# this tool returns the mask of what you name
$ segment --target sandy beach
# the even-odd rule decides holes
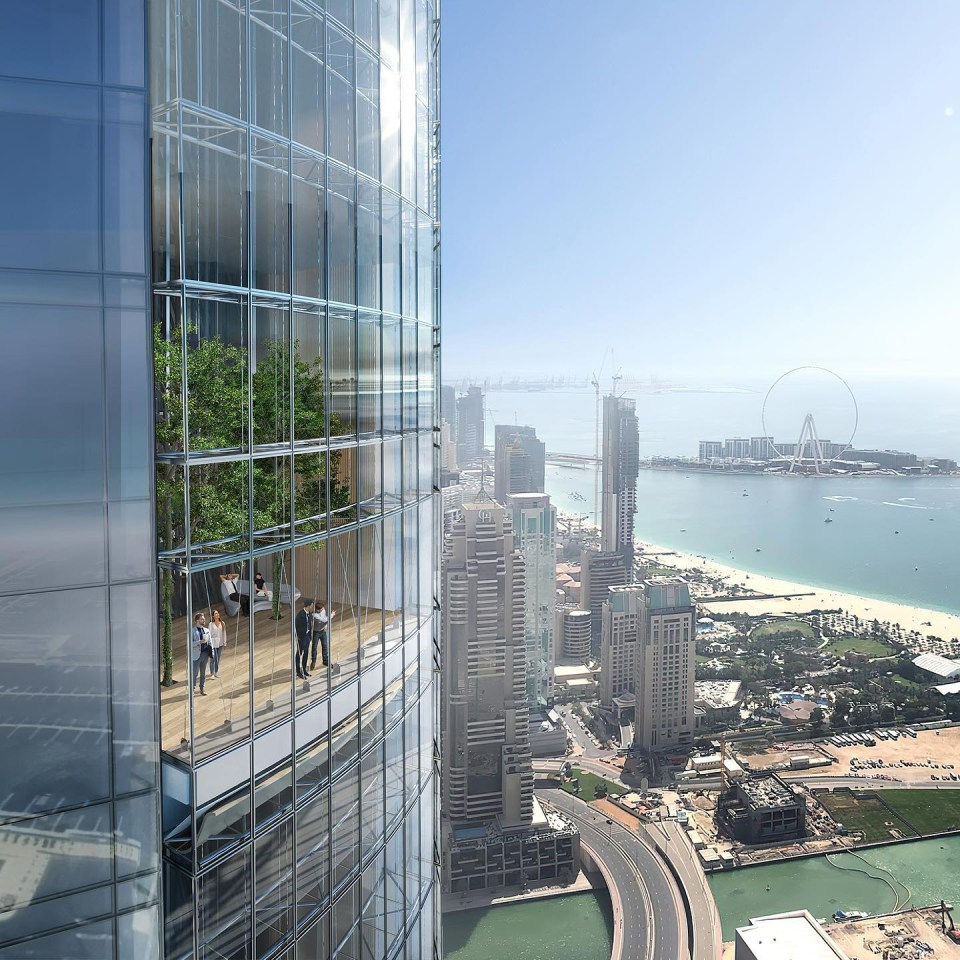
[[[722,582],[728,587],[737,584],[749,590],[766,594],[811,594],[788,599],[740,600],[703,606],[720,612],[743,612],[753,615],[803,614],[818,609],[841,609],[864,620],[897,623],[906,631],[915,631],[923,638],[934,636],[949,642],[960,638],[960,616],[842,592],[742,571],[727,565],[653,544],[638,542],[644,553],[664,554],[655,558],[658,565],[675,567],[680,572],[697,569],[709,577]],[[928,643],[920,642],[917,649],[929,649]]]

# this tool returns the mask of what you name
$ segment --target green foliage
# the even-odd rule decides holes
[[[814,637],[814,630],[810,624],[801,620],[783,619],[757,625],[750,633],[750,640],[756,642],[766,640],[776,640],[782,642],[788,640],[812,641]]]
[[[168,570],[164,570],[162,576],[162,633],[161,646],[162,684],[169,687],[173,682],[172,620],[171,606],[172,602],[172,573]]]
[[[852,726],[862,726],[867,725],[873,722],[873,710],[867,704],[860,704],[852,709],[849,719]]]
[[[186,363],[187,398],[190,450],[242,448],[246,445],[247,352],[216,337],[198,339],[195,327],[189,327],[186,356],[176,327],[167,339],[161,322],[154,329],[155,382],[159,408],[156,432],[158,448],[161,453],[176,453],[185,450],[183,405],[179,372]],[[161,463],[157,476],[161,547],[165,550],[186,542],[203,543],[243,536],[247,531],[248,461],[193,466],[190,473],[190,531],[185,529],[183,468]],[[289,442],[293,407],[293,434],[299,440],[326,436],[323,371],[320,358],[308,363],[294,352],[292,378],[295,403],[291,403],[290,353],[287,343],[274,341],[257,364],[252,379],[253,439],[256,444]],[[271,530],[291,522],[289,456],[253,460],[253,516],[255,529]],[[326,454],[298,455],[296,481],[298,503],[309,504],[311,512],[322,513],[327,509]],[[337,477],[342,453],[331,453],[330,509],[344,508],[350,501],[350,489]],[[337,433],[341,427],[335,415],[330,426]]]
[[[567,792],[587,798],[599,798],[611,793],[622,793],[628,788],[579,768],[573,768],[571,778],[562,784],[562,788]],[[573,782],[574,778],[578,782],[575,786]]]
[[[248,358],[246,350],[216,337],[199,338],[196,326],[187,326],[184,352],[181,327],[175,323],[168,329],[161,320],[154,327],[154,373],[157,414],[155,430],[158,453],[174,454],[202,450],[246,449],[247,443]],[[275,530],[278,540],[288,540],[291,519],[291,457],[279,456],[191,466],[189,476],[189,530],[187,526],[185,469],[182,464],[158,462],[156,478],[160,550],[170,550],[184,545],[227,541],[225,552],[240,548],[228,541],[247,536],[249,487],[253,487],[252,519],[256,530]],[[289,443],[291,427],[296,440],[326,437],[323,372],[320,357],[308,363],[294,352],[291,365],[289,345],[278,340],[269,345],[252,374],[253,443]],[[350,504],[350,489],[338,476],[342,453],[329,454],[330,476],[328,501],[327,454],[298,455],[295,483],[298,503],[309,505],[309,517]],[[163,683],[172,683],[172,581],[165,573],[162,595],[163,636],[162,641]],[[279,619],[283,568],[279,553],[274,559],[274,617]],[[181,377],[185,371],[187,390],[186,432]],[[322,530],[324,520],[313,520],[313,530]],[[334,415],[331,428],[339,433],[340,423]]]

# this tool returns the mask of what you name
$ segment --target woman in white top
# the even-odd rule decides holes
[[[214,609],[212,613],[212,618],[208,626],[210,638],[211,654],[212,666],[211,677],[215,678],[219,678],[219,666],[222,650],[225,644],[225,628],[220,616],[220,610]]]

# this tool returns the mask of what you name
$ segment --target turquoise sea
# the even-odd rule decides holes
[[[746,570],[809,584],[960,614],[960,477],[926,478],[875,477],[827,478],[732,476],[666,471],[641,471],[638,484],[637,538],[703,556]],[[705,391],[635,393],[641,428],[641,455],[696,455],[696,439],[759,434],[759,411],[764,395],[757,389]],[[960,385],[940,384],[872,385],[861,402],[858,442],[960,459]],[[535,426],[550,451],[592,454],[594,402],[592,390],[488,394],[489,422],[519,422]],[[570,513],[593,514],[594,469],[547,466],[546,487],[559,508]]]

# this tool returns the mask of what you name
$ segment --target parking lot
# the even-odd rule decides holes
[[[817,772],[833,776],[854,773],[881,773],[890,779],[909,781],[928,779],[934,782],[951,779],[951,773],[960,777],[960,726],[936,730],[920,730],[915,738],[901,736],[895,741],[878,739],[875,746],[871,747],[860,744],[843,747],[836,746],[827,741],[821,743],[822,750],[837,759],[837,764]]]

